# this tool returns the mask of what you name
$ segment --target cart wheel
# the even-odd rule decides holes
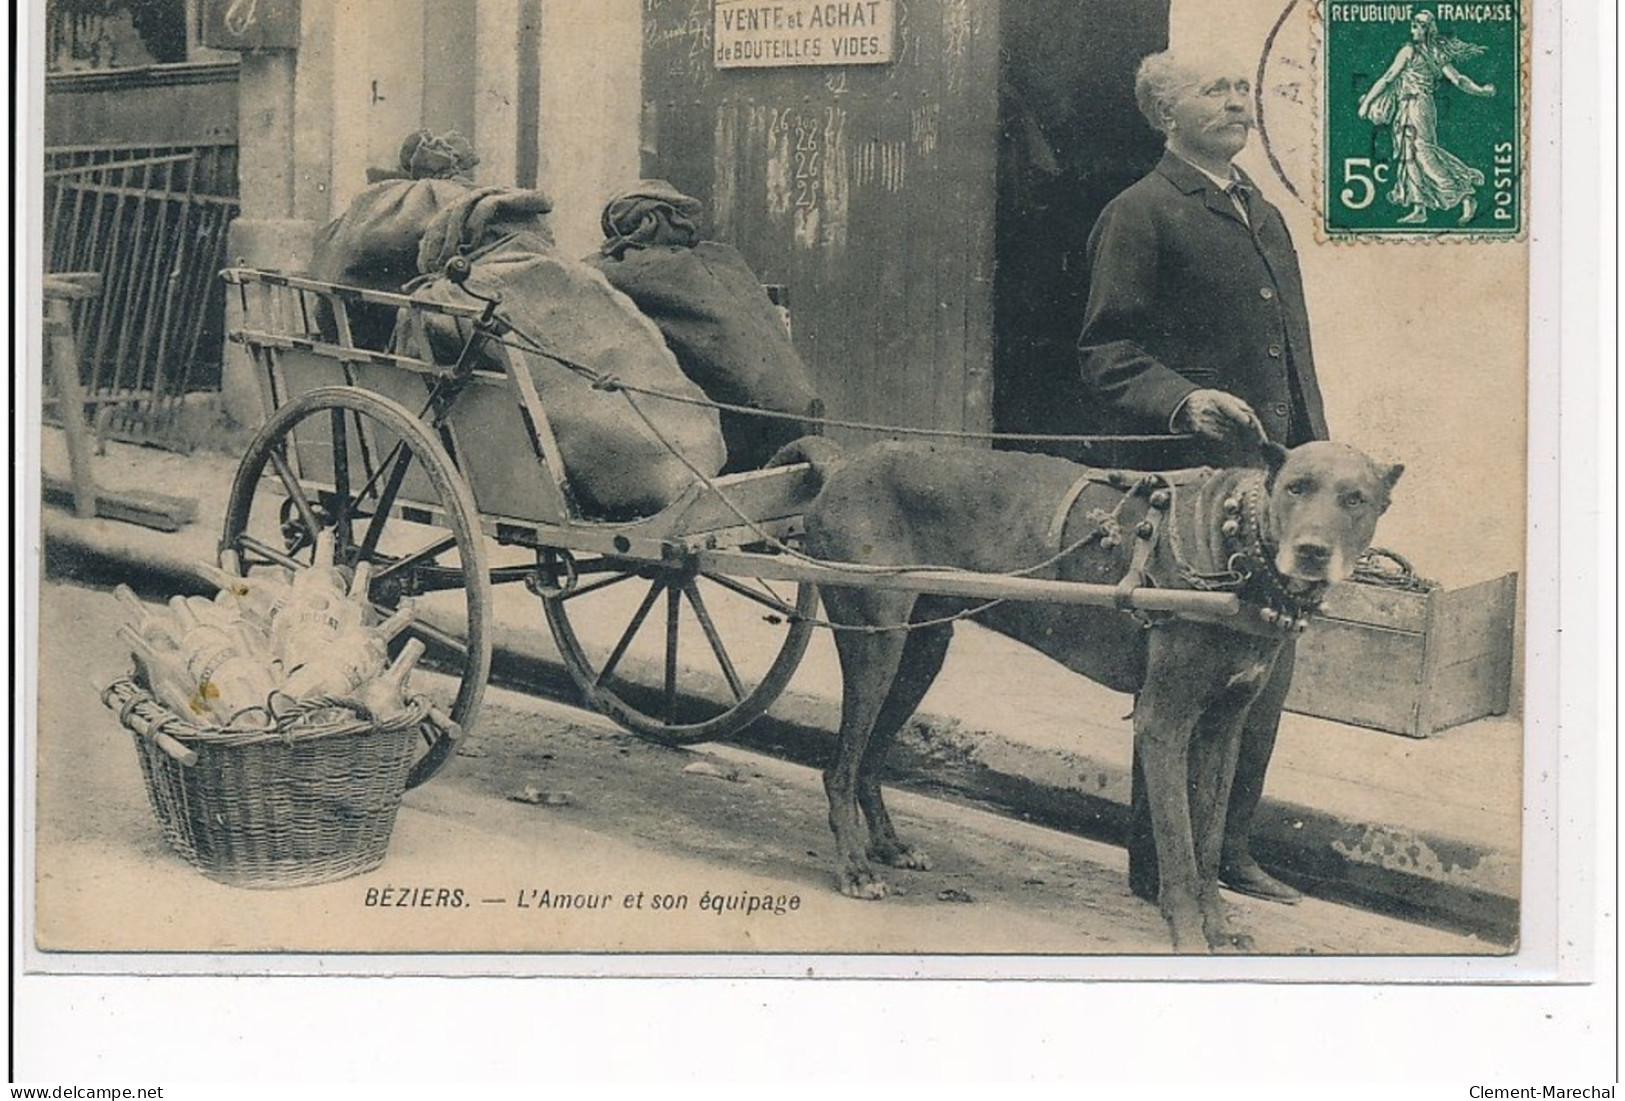
[[[424,677],[415,678],[412,690],[425,693],[466,733],[474,724],[489,675],[492,653],[490,627],[492,598],[484,539],[470,490],[434,431],[398,403],[369,391],[346,387],[314,388],[278,409],[251,443],[235,475],[220,548],[236,552],[245,575],[257,570],[308,568],[313,560],[316,531],[329,527],[335,534],[335,563],[353,570],[363,560],[373,566],[368,598],[377,618],[385,617],[410,598],[419,616],[391,645],[391,657],[414,635],[426,643],[430,660],[454,678],[455,688],[438,689]],[[410,788],[425,782],[447,761],[454,747],[454,737],[432,721],[424,724],[424,744],[407,780]]]
[[[543,594],[544,613],[569,672],[591,706],[639,735],[665,744],[680,745],[724,738],[742,730],[771,707],[792,676],[810,640],[818,599],[815,585],[791,585],[688,571],[609,558],[578,561],[573,587]],[[690,646],[687,665],[678,659],[685,634]],[[652,619],[660,626],[645,630]]]

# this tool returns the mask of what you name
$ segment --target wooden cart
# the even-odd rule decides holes
[[[628,522],[601,522],[582,515],[574,503],[550,423],[532,382],[524,342],[499,339],[505,330],[496,303],[438,304],[268,272],[234,268],[224,273],[242,314],[231,338],[253,354],[270,416],[245,453],[232,487],[219,550],[235,552],[244,570],[309,567],[318,530],[333,529],[339,565],[373,564],[368,600],[383,615],[410,599],[419,612],[413,628],[452,676],[441,705],[465,732],[476,718],[493,660],[493,589],[520,584],[537,597],[564,663],[588,704],[638,734],[675,745],[727,737],[759,717],[783,691],[806,650],[815,623],[818,585],[891,588],[967,597],[1110,605],[1115,587],[932,569],[878,574],[791,554],[816,485],[806,464],[702,479],[657,515]],[[441,314],[471,323],[471,338],[456,362],[445,364],[357,347],[350,338],[349,310],[358,303]],[[1208,616],[1233,615],[1240,603],[1232,594],[1135,590],[1133,607]],[[409,784],[421,784],[443,765],[453,750],[453,736],[429,723]],[[686,638],[701,659],[679,661]],[[478,368],[494,356],[502,370]]]

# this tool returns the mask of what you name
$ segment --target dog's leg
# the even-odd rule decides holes
[[[1220,895],[1218,881],[1228,803],[1241,741],[1243,720],[1258,686],[1233,684],[1208,709],[1196,725],[1189,756],[1189,774],[1191,817],[1199,880],[1198,899],[1204,922],[1204,934],[1211,949],[1251,949],[1252,939],[1231,927],[1228,910]]]
[[[872,899],[884,897],[887,885],[876,877],[867,857],[867,844],[858,804],[861,769],[875,723],[890,692],[908,636],[904,630],[872,632],[836,629],[835,639],[843,677],[842,717],[836,758],[823,775],[830,808],[829,821],[836,840],[839,888],[850,897]],[[915,598],[902,594],[831,588],[821,594],[830,621],[839,624],[869,626],[904,625],[907,621]]]
[[[951,624],[909,631],[895,680],[875,722],[859,768],[857,798],[869,826],[869,857],[895,867],[923,870],[930,868],[930,858],[923,852],[901,843],[885,808],[881,790],[881,775],[887,753],[897,733],[915,710],[940,671],[953,634]],[[915,608],[930,607],[929,601],[921,601]]]
[[[1296,901],[1296,891],[1263,872],[1251,855],[1250,841],[1257,810],[1260,805],[1266,773],[1276,740],[1284,701],[1290,688],[1295,660],[1295,643],[1289,639],[1281,648],[1268,682],[1248,710],[1243,723],[1239,755],[1226,815],[1225,839],[1220,868],[1224,882],[1239,887],[1243,881],[1270,886],[1277,900],[1287,902]]]
[[[1192,819],[1190,780],[1192,739],[1206,703],[1216,687],[1194,682],[1202,680],[1201,647],[1188,637],[1189,628],[1173,627],[1154,631],[1150,642],[1147,679],[1135,706],[1134,740],[1142,762],[1159,873],[1159,905],[1177,952],[1204,952],[1210,949],[1201,901],[1201,878]]]

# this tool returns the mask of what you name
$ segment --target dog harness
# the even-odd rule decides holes
[[[1117,545],[1126,537],[1122,518],[1130,502],[1143,496],[1147,506],[1143,519],[1133,528],[1129,567],[1116,587],[1116,604],[1148,628],[1173,617],[1167,613],[1155,615],[1130,608],[1133,589],[1144,587],[1164,587],[1236,593],[1244,603],[1242,615],[1221,622],[1234,629],[1272,637],[1303,630],[1325,594],[1324,581],[1295,589],[1278,573],[1263,521],[1266,484],[1264,471],[1246,472],[1220,503],[1221,516],[1204,515],[1203,496],[1186,497],[1178,491],[1202,486],[1221,472],[1210,467],[1134,476],[1120,471],[1092,471],[1078,478],[1063,497],[1050,526],[1050,541],[1063,555],[1090,544]],[[1065,529],[1079,498],[1090,485],[1108,485],[1124,494],[1110,514],[1097,509],[1087,516],[1096,525],[1088,535],[1069,546],[1064,545]],[[1221,562],[1192,561],[1209,559],[1213,529],[1220,535]]]

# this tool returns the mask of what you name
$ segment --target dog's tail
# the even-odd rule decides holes
[[[824,436],[803,436],[785,445],[765,464],[765,468],[776,468],[803,462],[810,464],[820,488],[845,460],[844,450],[834,441]]]

